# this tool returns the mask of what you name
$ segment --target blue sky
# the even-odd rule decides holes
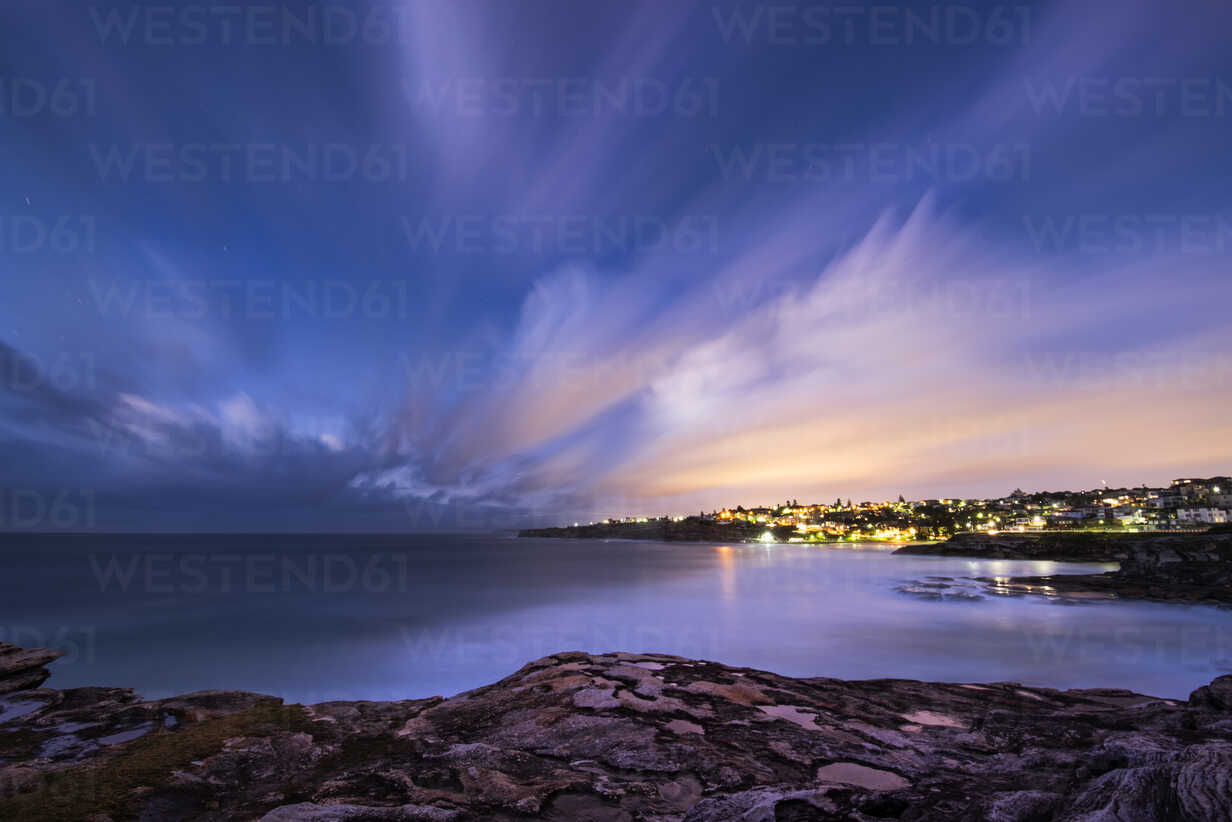
[[[14,3],[5,8],[0,120],[5,176],[0,227],[0,469],[7,527],[70,526],[129,529],[428,530],[753,504],[784,498],[991,495],[1013,489],[1168,481],[1174,475],[1227,472],[1232,446],[1226,410],[1230,389],[1232,65],[1224,44],[1232,14],[1224,3],[1053,2],[1024,4],[606,3],[401,0],[365,3]]]

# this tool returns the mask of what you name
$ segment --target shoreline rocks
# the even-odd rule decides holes
[[[595,539],[701,542],[706,543],[743,542],[756,542],[769,531],[777,541],[784,542],[798,534],[792,526],[772,526],[742,522],[722,523],[690,517],[683,520],[652,520],[645,522],[617,522],[521,530],[517,536],[524,538]]]
[[[1119,562],[1131,554],[1138,540],[1131,535],[1048,533],[1031,534],[1007,533],[992,535],[981,533],[960,533],[943,542],[908,545],[896,550],[895,554],[971,557],[975,558],[1086,562]]]
[[[1192,604],[1232,605],[1232,533],[1196,534],[1131,535],[1076,534],[1004,535],[960,534],[945,542],[932,545],[912,545],[896,550],[896,554],[954,556],[967,556],[991,559],[1040,560],[1087,562],[1119,562],[1118,570],[1097,574],[1060,574],[1020,577],[1003,580],[981,579],[997,593],[1037,593],[1141,599]]]
[[[38,687],[51,675],[44,667],[65,654],[64,652],[54,651],[44,649],[28,650],[6,642],[0,642],[0,695]]]
[[[285,705],[276,698],[236,692],[206,692],[150,702],[117,688],[21,689],[0,698],[0,705],[22,704],[24,713],[0,719],[0,817],[9,820],[261,820],[265,822],[553,820],[564,822],[726,822],[730,820],[936,820],[1026,822],[1037,820],[1225,820],[1232,817],[1232,675],[1198,688],[1185,703],[1113,689],[1055,690],[1008,683],[954,684],[888,679],[854,682],[825,678],[794,679],[762,671],[658,654],[569,652],[539,659],[497,683],[446,699]]]

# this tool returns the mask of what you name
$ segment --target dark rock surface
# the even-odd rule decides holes
[[[653,520],[646,522],[629,522],[603,523],[553,528],[527,529],[519,532],[520,537],[592,539],[627,539],[661,541],[731,542],[756,542],[769,530],[777,541],[786,542],[789,538],[799,535],[792,526],[770,526],[737,521],[725,523],[691,517],[683,520]]]
[[[955,556],[995,559],[1011,559],[1092,562],[1119,562],[1131,554],[1143,539],[1184,539],[1191,535],[1159,537],[1127,534],[1077,533],[1003,533],[992,535],[981,533],[960,533],[940,543],[907,545],[895,550],[896,554]]]
[[[52,651],[43,649],[27,650],[7,642],[0,642],[0,695],[26,689],[34,688],[42,684],[50,674],[44,666],[63,656],[63,652]]]
[[[1186,704],[1111,689],[1058,691],[1010,684],[964,685],[892,680],[797,679],[663,655],[561,653],[530,664],[503,681],[447,699],[285,706],[275,698],[246,693],[204,692],[150,703],[118,688],[24,689],[0,699],[0,820],[261,820],[265,822],[545,820],[576,822],[685,822],[821,820],[941,820],[963,822],[1232,820],[1232,676],[1198,688]]]
[[[959,535],[941,544],[904,546],[896,554],[967,556],[986,558],[1098,562],[1119,562],[1119,569],[1101,574],[1059,574],[986,581],[994,594],[1040,593],[1052,596],[1118,597],[1198,604],[1232,605],[1232,533],[1191,533],[1159,535],[1047,534],[1033,535]]]

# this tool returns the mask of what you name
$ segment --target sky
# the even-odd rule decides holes
[[[336,531],[468,530],[800,500],[999,496],[1013,490],[1152,484],[1232,470],[1232,52],[1226,46],[1232,7],[1220,0],[1175,4],[1134,0],[880,4],[495,0],[225,3],[6,2],[0,68],[0,529]]]

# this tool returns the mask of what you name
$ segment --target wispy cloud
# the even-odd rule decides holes
[[[91,118],[9,118],[36,149],[14,141],[14,188],[99,230],[88,255],[61,254],[53,245],[9,258],[21,276],[5,277],[0,315],[0,481],[25,489],[89,486],[106,502],[107,526],[405,528],[490,526],[632,511],[677,511],[794,496],[991,493],[1011,487],[1168,479],[1169,474],[1227,470],[1231,280],[1227,153],[1225,3],[1200,3],[1187,15],[1145,4],[1067,0],[1029,6],[1009,41],[879,43],[866,17],[817,45],[796,5],[772,28],[766,5],[710,2],[515,5],[405,2],[398,36],[352,48],[301,42],[271,50],[217,42],[177,49],[102,40],[86,18],[67,18],[63,39],[108,94]],[[376,180],[257,182],[213,163],[199,182],[101,181],[84,148],[100,141],[140,153],[161,142],[303,147],[305,141],[363,157],[374,144],[405,160],[405,173]],[[39,43],[12,56],[56,77],[70,70],[62,49]],[[299,303],[333,285],[346,291],[343,316]],[[640,87],[668,100],[666,108],[627,95]],[[738,11],[748,31],[715,25]],[[427,242],[407,226],[443,231]]]
[[[624,325],[599,322],[587,294],[600,285],[576,271],[542,282],[526,302],[512,349],[538,358],[501,392],[476,391],[470,429],[456,439],[484,443],[476,455],[530,457],[549,488],[566,484],[589,491],[596,500],[640,498],[644,510],[687,510],[744,495],[868,492],[1021,482],[1024,475],[1061,484],[1074,479],[1075,471],[1154,472],[1164,465],[1218,466],[1232,456],[1224,422],[1200,409],[1220,407],[1232,394],[1231,336],[1216,314],[1197,317],[1163,341],[1133,332],[1145,304],[1157,312],[1183,311],[1194,295],[1184,288],[1158,293],[1178,260],[1113,268],[1096,277],[1032,260],[1011,259],[925,202],[900,224],[889,218],[797,290],[761,300],[731,321],[706,326],[716,302],[688,301],[672,306],[672,322],[693,333],[669,346],[647,333],[640,313],[617,302],[613,309]],[[593,363],[540,380],[527,375],[557,366],[556,353],[581,352],[574,364]],[[1207,279],[1206,299],[1226,305],[1232,284]],[[598,385],[613,360],[642,364]],[[1074,345],[1073,333],[1094,327],[1106,333],[1089,345]],[[637,289],[621,289],[622,299],[636,304]],[[618,426],[608,417],[619,410],[624,421]]]

